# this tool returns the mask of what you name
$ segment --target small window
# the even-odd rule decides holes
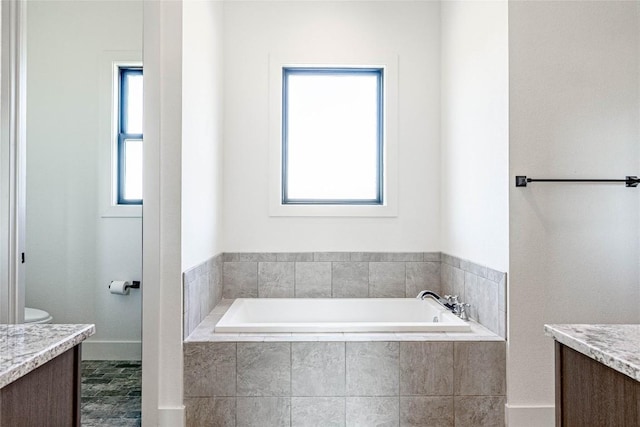
[[[383,68],[319,68],[283,67],[282,136],[282,204],[369,205],[383,205]]]
[[[143,72],[141,67],[119,67],[119,101],[117,155],[117,203],[128,205],[142,204],[142,173],[143,133],[142,129],[143,117]]]

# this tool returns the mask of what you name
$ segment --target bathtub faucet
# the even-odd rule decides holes
[[[468,313],[467,315],[466,309],[470,304],[459,302],[457,294],[453,296],[447,295],[441,297],[436,293],[432,291],[427,290],[423,290],[418,294],[416,298],[423,300],[427,297],[431,298],[444,307],[452,312],[463,320],[469,320]]]
[[[428,297],[433,299],[445,308],[451,311],[454,311],[453,298],[449,296],[445,296],[445,298],[440,296],[436,293],[432,291],[427,290],[423,290],[418,294],[416,298],[423,300]],[[457,301],[457,296],[456,299]]]

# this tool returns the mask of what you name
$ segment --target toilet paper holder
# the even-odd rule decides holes
[[[128,289],[139,289],[141,284],[141,282],[139,281],[131,281],[131,284],[125,286],[125,290]],[[108,288],[110,289],[113,282],[113,281],[109,284]]]

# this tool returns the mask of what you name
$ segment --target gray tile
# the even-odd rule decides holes
[[[215,267],[213,271],[213,278],[215,289],[215,294],[216,304],[222,299],[223,295],[223,267],[224,263],[222,261],[222,256],[217,256],[215,259]]]
[[[406,297],[414,297],[421,291],[426,289],[431,290],[437,293],[441,293],[441,273],[440,269],[441,264],[438,262],[406,262]]]
[[[427,252],[423,253],[423,261],[428,262],[440,262],[442,259],[442,254],[439,252]]]
[[[278,397],[238,397],[236,413],[237,427],[290,427],[290,404],[291,406],[290,398]]]
[[[312,262],[314,259],[314,252],[292,252],[290,253],[276,253],[276,260],[279,262],[285,261],[294,262]]]
[[[345,407],[346,403],[344,397],[292,397],[291,402],[291,427],[338,427],[345,426]]]
[[[487,279],[482,278],[469,273],[465,273],[465,291],[469,301],[472,318],[473,318],[493,332],[497,334],[499,322],[498,317],[499,307],[498,284]],[[471,294],[468,293],[471,288]]]
[[[99,360],[97,361],[81,361],[81,413],[83,425],[104,427],[139,426],[141,414],[141,361],[111,361]]]
[[[460,266],[460,258],[447,254],[443,253],[441,255],[441,260],[445,263],[454,267],[459,268]]]
[[[506,312],[502,311],[498,311],[498,330],[497,334],[502,337],[506,339]]]
[[[346,390],[348,396],[393,396],[399,394],[399,342],[346,342]]]
[[[337,262],[344,262],[350,260],[350,252],[314,252],[314,261]]]
[[[441,291],[441,295],[447,294],[452,295],[453,293],[453,267],[445,263],[441,263],[440,269],[441,275],[440,273],[441,285],[440,289]]]
[[[290,343],[286,342],[245,342],[237,344],[237,396],[289,396],[291,392],[290,385],[291,358]]]
[[[183,281],[185,284],[189,284],[194,281],[197,275],[197,272],[195,267],[193,267],[183,273]]]
[[[454,395],[504,395],[506,391],[506,347],[504,342],[454,342]]]
[[[190,325],[189,316],[189,312],[185,312],[183,316],[183,340],[184,340],[190,335],[193,330]]]
[[[365,262],[333,262],[332,267],[332,296],[344,298],[364,298],[368,297],[368,281],[369,277],[368,270],[369,263]]]
[[[293,396],[345,396],[345,342],[297,342],[292,344],[292,360],[291,387]]]
[[[481,291],[479,284],[479,277],[474,274],[468,272],[464,272],[464,299],[461,298],[462,301],[470,304],[468,311],[470,317],[478,322],[478,308],[482,298]]]
[[[225,262],[223,265],[223,292],[224,298],[254,298],[258,296],[257,262]]]
[[[487,278],[495,282],[500,282],[505,274],[504,272],[501,272],[488,267],[487,268]]]
[[[460,268],[466,272],[470,272],[480,277],[485,278],[487,277],[487,267],[472,262],[468,260],[460,260]]]
[[[346,425],[350,427],[369,427],[373,426],[380,427],[391,427],[399,425],[399,401],[398,397],[347,397],[346,402]]]
[[[452,397],[401,396],[400,399],[400,427],[454,427],[454,398]]]
[[[188,316],[187,320],[188,324],[188,329],[191,333],[199,324],[201,320],[199,304],[196,305],[186,313]]]
[[[453,342],[400,342],[400,395],[453,395]]]
[[[191,397],[236,396],[236,343],[185,343],[184,348],[184,396]]]
[[[258,262],[258,297],[263,298],[292,298],[294,295],[294,262]]]
[[[505,396],[465,396],[463,397],[455,397],[454,405],[455,411],[455,427],[500,426],[505,426],[505,419],[504,415],[505,411]]]
[[[452,295],[458,295],[460,301],[464,302],[468,302],[467,299],[466,291],[465,272],[458,268],[452,266]]]
[[[219,427],[231,427],[235,426],[236,414],[236,398],[227,397],[225,398],[185,398],[184,400],[186,415],[186,427],[212,426]]]
[[[276,253],[224,253],[223,262],[260,262],[277,261],[277,257]]]
[[[320,297],[331,298],[331,270],[332,272],[331,262],[296,262],[295,267],[295,296],[305,298],[316,298]]]
[[[209,275],[206,271],[201,277],[199,301],[200,305],[200,321],[209,314],[212,309],[210,298]]]
[[[423,261],[423,253],[415,252],[352,252],[350,255],[350,261],[382,262],[394,262],[417,261]]]
[[[498,309],[506,312],[506,301],[507,281],[506,274],[504,274],[501,279],[498,283]]]
[[[396,298],[405,298],[405,262],[369,262],[369,297]]]

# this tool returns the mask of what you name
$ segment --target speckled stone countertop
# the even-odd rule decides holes
[[[557,341],[603,364],[640,382],[640,325],[635,324],[625,325],[616,324],[608,325],[570,324],[563,325],[562,324],[545,325],[545,331],[547,335],[551,336]]]
[[[214,331],[215,326],[233,303],[234,299],[222,299],[212,311],[193,331],[184,341],[189,342],[285,342],[308,341],[504,341],[504,339],[477,323],[470,320],[471,332],[391,332],[381,333],[365,332],[335,333],[331,332],[313,333],[220,333]]]
[[[0,325],[0,388],[2,388],[77,345],[95,333],[95,326],[91,324],[62,324],[8,325]]]

